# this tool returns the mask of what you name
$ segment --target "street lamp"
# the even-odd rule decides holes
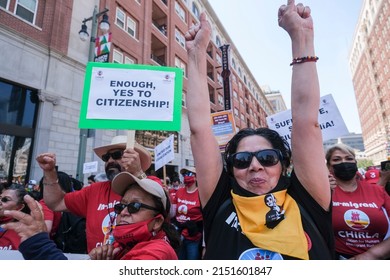
[[[97,35],[98,18],[103,15],[103,19],[100,23],[99,27],[103,33],[107,33],[109,29],[110,24],[109,24],[107,12],[110,10],[106,8],[102,11],[98,13],[98,8],[95,4],[93,14],[90,18],[85,18],[82,22],[81,30],[79,32],[79,36],[82,41],[86,41],[89,36],[87,28],[86,22],[90,21],[92,22],[91,31],[91,35],[89,48],[88,61],[94,61],[95,43],[95,39]],[[83,165],[85,161],[86,150],[86,146],[88,135],[88,129],[80,129],[80,139],[78,159],[77,166],[76,177],[79,181],[83,182]]]

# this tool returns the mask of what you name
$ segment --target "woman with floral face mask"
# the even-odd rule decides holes
[[[390,231],[389,223],[390,209],[390,198],[385,191],[383,187],[377,185],[369,184],[357,176],[357,164],[354,151],[351,147],[343,144],[336,144],[328,149],[326,156],[327,165],[330,173],[336,181],[332,197],[333,205],[332,216],[336,253],[340,259],[386,259],[390,257],[390,239],[385,240]]]

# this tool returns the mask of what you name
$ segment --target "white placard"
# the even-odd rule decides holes
[[[341,136],[347,135],[349,132],[334,100],[331,94],[329,94],[320,98],[320,104],[318,120],[319,124],[322,131],[323,141],[337,138]],[[291,137],[292,121],[291,110],[288,110],[275,114],[266,118],[269,128],[275,130],[288,142],[291,148]]]
[[[87,119],[124,120],[122,119],[137,120],[160,121],[172,121],[173,117],[174,103],[174,98],[175,72],[168,72],[147,70],[129,69],[101,68],[96,67],[92,71],[92,76],[90,86],[90,93],[88,103]]]
[[[98,168],[98,161],[94,161],[92,162],[87,162],[83,164],[83,174],[91,173],[96,172],[97,172]]]
[[[174,136],[172,133],[168,138],[163,141],[162,143],[155,147],[154,151],[155,157],[155,169],[156,171],[174,159]]]

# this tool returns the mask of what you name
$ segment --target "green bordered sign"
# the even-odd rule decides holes
[[[89,62],[87,66],[81,107],[79,128],[104,129],[150,130],[180,131],[181,127],[182,89],[183,72],[180,68],[130,64],[118,64]]]

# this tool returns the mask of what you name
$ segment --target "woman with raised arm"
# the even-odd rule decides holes
[[[191,144],[196,166],[200,200],[202,205],[206,246],[205,259],[333,259],[333,240],[330,208],[331,196],[327,169],[324,160],[321,131],[318,122],[318,113],[320,96],[316,65],[317,58],[314,49],[314,34],[310,8],[301,4],[295,5],[295,1],[288,1],[288,4],[280,7],[278,15],[279,25],[289,33],[292,44],[293,69],[291,90],[293,127],[292,132],[292,152],[287,144],[278,133],[267,128],[252,129],[248,128],[241,130],[229,141],[223,159],[210,125],[210,111],[206,67],[206,50],[210,39],[211,29],[205,14],[201,15],[199,24],[191,28],[185,35],[189,60],[188,65],[188,89],[186,102],[187,106],[191,133]],[[292,156],[294,160],[294,169],[290,178],[284,176]]]

